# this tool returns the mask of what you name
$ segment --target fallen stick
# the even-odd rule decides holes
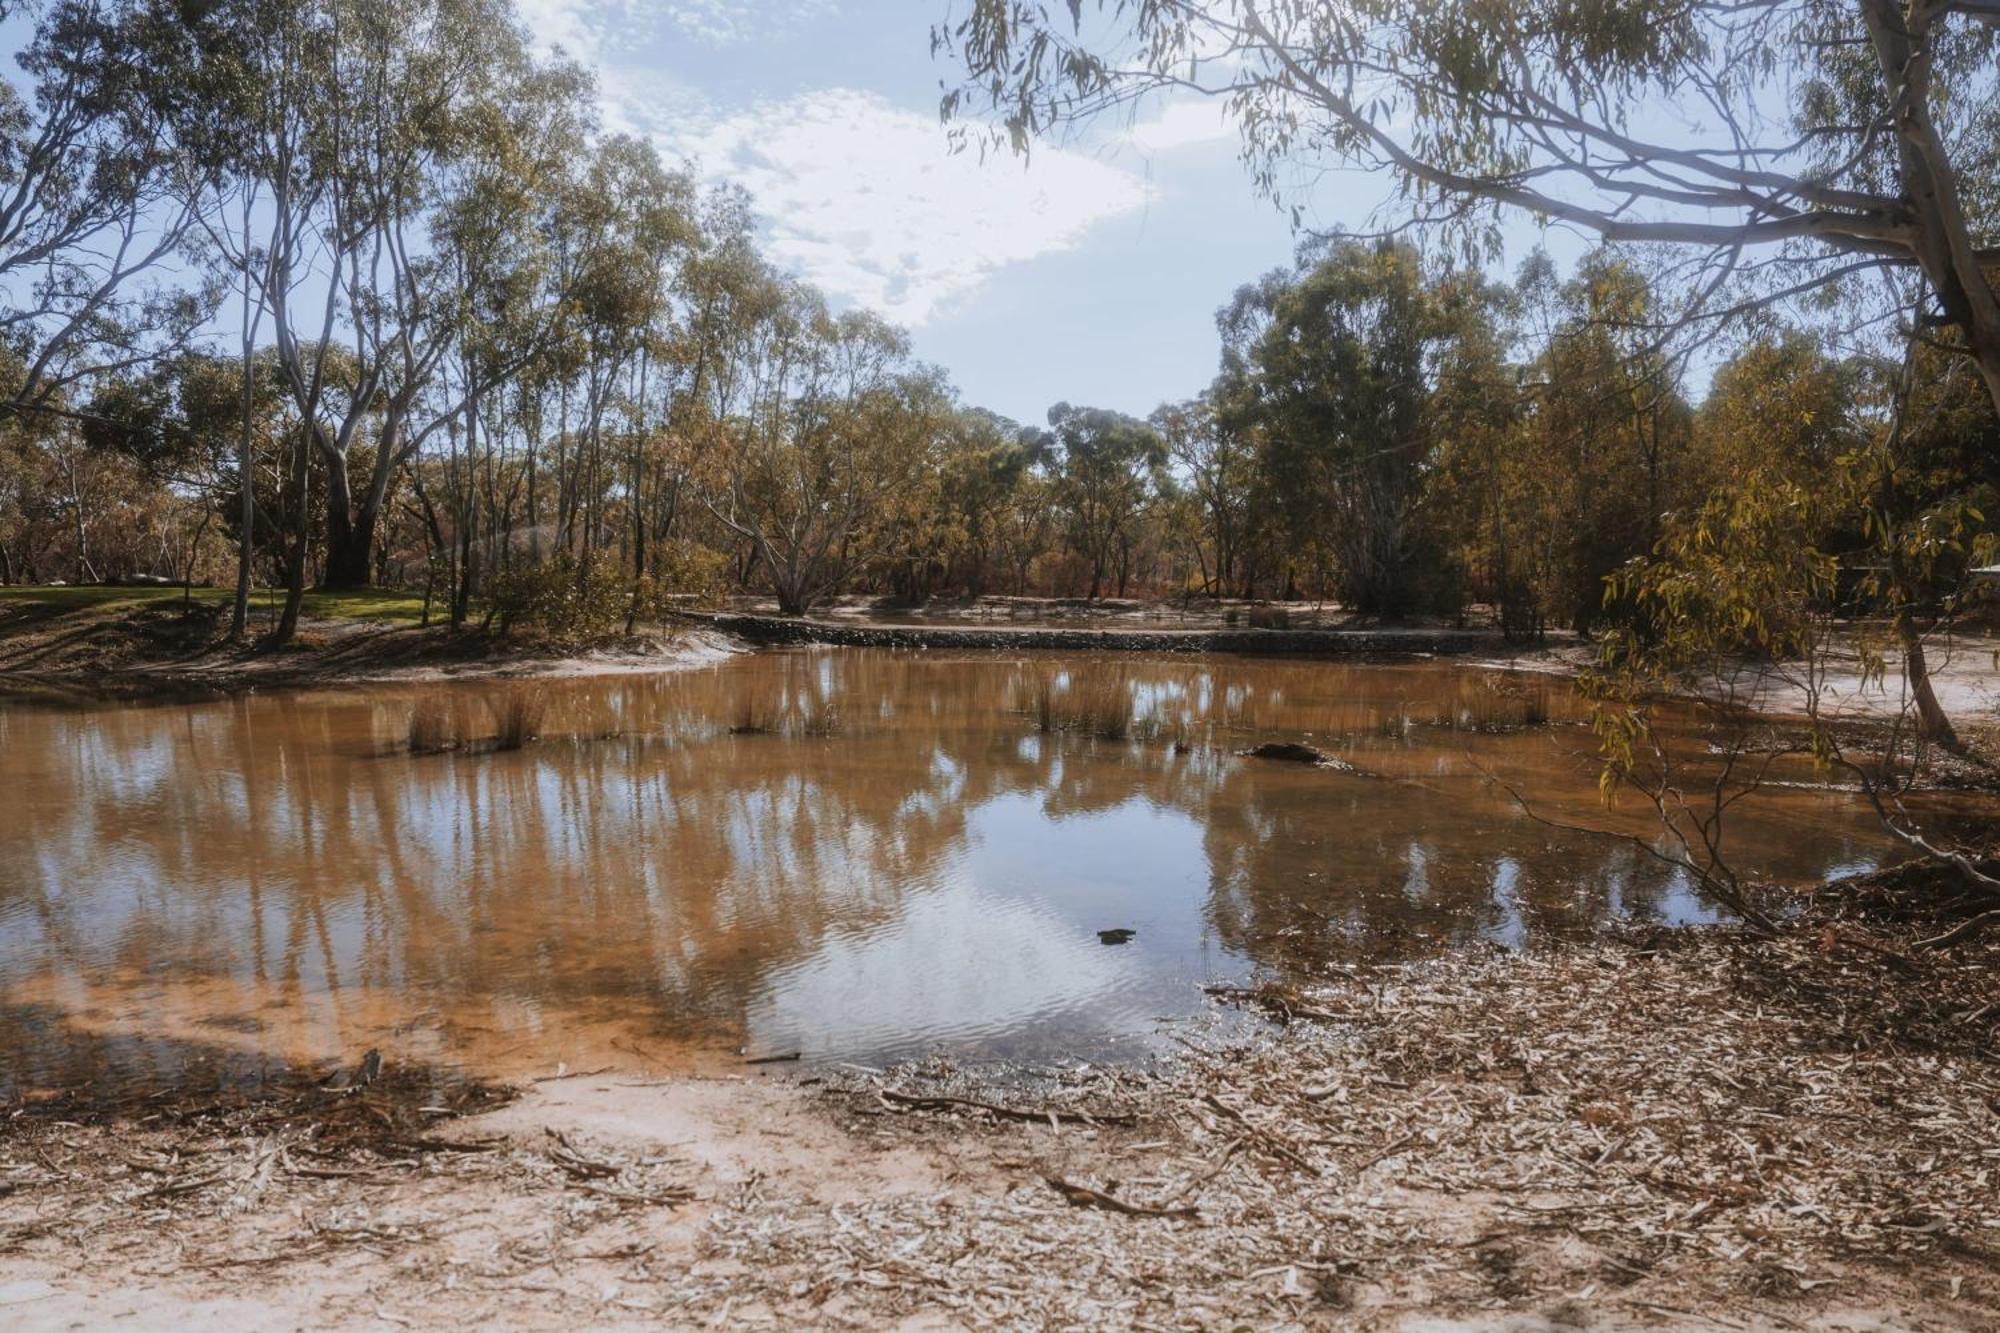
[[[1947,947],[1978,933],[1988,926],[2000,924],[2000,909],[1993,909],[1975,915],[1942,934],[1916,941],[1915,947],[1923,949],[1937,949]]]
[[[1252,1142],[1309,1174],[1317,1176],[1322,1174],[1319,1168],[1271,1131],[1253,1124],[1239,1111],[1223,1102],[1213,1094],[1204,1094],[1203,1101],[1219,1113],[1229,1118],[1242,1127]]]
[[[924,1110],[974,1109],[1007,1119],[1036,1123],[1051,1121],[1073,1124],[1127,1126],[1136,1123],[1136,1116],[1122,1113],[1085,1113],[1051,1109],[1023,1110],[972,1099],[952,1096],[904,1094],[878,1088],[877,1095],[889,1105]]]
[[[602,1075],[613,1071],[616,1066],[603,1066],[596,1069],[559,1072],[555,1074],[535,1077],[529,1081],[538,1084]],[[428,1110],[433,1108],[422,1108]]]
[[[1216,985],[1202,987],[1206,995],[1228,1002],[1250,1005],[1276,1015],[1287,1022],[1297,1019],[1334,1023],[1350,1021],[1347,1016],[1303,1006],[1293,1002],[1291,998],[1274,989]]]
[[[1073,1206],[1096,1208],[1138,1217],[1198,1219],[1198,1209],[1193,1205],[1158,1207],[1132,1204],[1100,1191],[1052,1176],[1044,1176],[1046,1183]]]
[[[505,1142],[501,1138],[455,1141],[428,1137],[396,1139],[389,1146],[416,1153],[434,1152],[456,1154],[473,1154],[497,1151]]]

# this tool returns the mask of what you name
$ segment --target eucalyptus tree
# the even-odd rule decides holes
[[[1525,262],[1513,296],[1529,331],[1530,358],[1524,367],[1512,495],[1523,511],[1527,579],[1540,612],[1571,625],[1588,626],[1605,613],[1604,579],[1627,560],[1648,553],[1662,536],[1664,517],[1697,486],[1690,470],[1691,416],[1682,388],[1682,362],[1630,336],[1630,330],[1653,319],[1657,300],[1645,273],[1617,254],[1602,249],[1586,257],[1565,281],[1543,255]]]
[[[1211,397],[1205,396],[1187,402],[1162,406],[1149,419],[1165,441],[1169,455],[1185,479],[1189,493],[1199,510],[1202,539],[1195,548],[1205,587],[1214,597],[1227,597],[1238,589],[1242,550],[1253,522],[1252,505],[1258,458],[1250,432],[1220,420]]]
[[[587,81],[574,65],[537,66],[517,44],[497,53],[506,61],[479,95],[457,111],[453,149],[432,164],[423,239],[425,263],[429,308],[423,311],[424,335],[437,355],[428,364],[409,358],[385,400],[384,447],[377,451],[371,485],[386,485],[383,469],[403,466],[442,432],[449,444],[454,518],[452,624],[463,624],[474,593],[482,500],[490,536],[500,540],[501,488],[524,479],[501,460],[509,407],[507,390],[552,346],[585,281],[585,267],[563,264],[556,240],[569,217],[593,208],[599,185],[590,165]],[[579,253],[593,258],[607,247],[595,237]],[[484,548],[495,558],[505,549],[495,541]]]
[[[1064,509],[1072,548],[1081,556],[1089,569],[1089,598],[1101,597],[1107,576],[1115,576],[1118,596],[1125,595],[1139,525],[1166,464],[1166,445],[1157,431],[1145,422],[1114,411],[1059,403],[1050,409],[1045,444],[1055,462],[1055,490]]]
[[[1220,319],[1225,338],[1224,367],[1215,391],[1225,429],[1256,432],[1270,493],[1279,498],[1288,548],[1300,558],[1330,557],[1344,603],[1367,614],[1399,615],[1418,608],[1423,584],[1413,518],[1444,445],[1432,407],[1453,350],[1468,339],[1483,341],[1488,319],[1484,284],[1458,275],[1433,279],[1408,245],[1348,241],[1306,253],[1296,271],[1279,271],[1239,291]]]
[[[184,151],[183,136],[201,111],[193,69],[208,26],[149,0],[59,0],[34,14],[32,32],[17,58],[21,77],[0,83],[0,334],[9,352],[0,405],[8,414],[74,412],[73,402],[93,381],[138,368],[182,345],[208,314],[209,294],[199,286],[168,281],[163,271],[174,259],[189,259],[205,194],[189,182],[206,168],[199,154]]]
[[[738,273],[743,286],[731,304],[739,320],[725,374],[717,377],[712,439],[717,449],[717,469],[702,502],[722,527],[744,540],[785,614],[801,614],[848,579],[872,554],[871,540],[891,498],[916,480],[936,457],[955,410],[941,374],[912,360],[906,335],[865,311],[832,315],[817,292],[748,265]]]
[[[565,549],[604,545],[610,492],[622,487],[627,505],[636,505],[646,477],[640,454],[656,399],[670,408],[674,381],[670,373],[656,376],[662,356],[672,356],[675,331],[677,284],[697,232],[694,186],[685,174],[666,171],[651,145],[616,136],[600,146],[589,167],[578,221],[587,254],[570,294],[565,320],[581,394],[582,426],[577,446],[559,466],[567,478],[559,498],[558,543]],[[607,458],[604,445],[607,425],[622,416],[625,459]]]
[[[680,413],[682,395],[690,390],[705,355],[690,336],[689,262],[702,244],[699,195],[688,173],[666,169],[651,145],[623,138],[611,146],[624,157],[619,193],[626,218],[619,253],[639,281],[639,298],[630,312],[637,336],[637,353],[628,368],[625,401],[626,474],[623,482],[628,513],[632,585],[626,632],[630,632],[643,608],[648,580],[649,539],[665,540],[677,514],[686,468],[685,453],[671,448],[669,432]]]
[[[279,7],[269,48],[256,166],[271,194],[271,230],[263,288],[284,373],[326,482],[325,584],[337,588],[369,583],[375,530],[399,467],[534,353],[549,322],[522,310],[546,294],[540,253],[531,239],[545,195],[559,196],[589,126],[584,79],[573,69],[537,65],[503,0],[428,0],[412,6],[377,0],[310,0]],[[343,347],[352,375],[329,377],[327,352]],[[458,374],[449,382],[442,369],[455,354]]]
[[[1507,213],[1593,232],[1607,240],[1685,246],[1699,269],[1693,297],[1707,314],[1812,290],[1877,270],[1917,270],[1929,292],[1920,323],[1976,366],[1990,397],[2000,405],[2000,190],[2000,23],[1992,0],[1616,0],[1538,5],[1466,0],[1096,0],[963,0],[933,32],[933,44],[963,65],[964,80],[943,98],[946,116],[990,113],[1014,145],[1150,94],[1215,98],[1233,119],[1259,184],[1273,194],[1332,165],[1386,170],[1399,184],[1411,217],[1445,224],[1461,242],[1490,252]],[[1730,278],[1745,278],[1749,290],[1724,296]]]

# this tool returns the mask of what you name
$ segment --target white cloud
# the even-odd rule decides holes
[[[591,62],[604,56],[614,35],[620,46],[662,35],[716,48],[788,34],[810,19],[836,10],[835,0],[515,0],[521,18],[534,40],[546,47],[561,47],[576,58]]]
[[[870,92],[834,88],[729,115],[698,132],[661,135],[668,152],[695,157],[707,175],[747,186],[767,224],[766,248],[773,260],[836,296],[864,305],[906,324],[920,325],[1012,264],[1071,248],[1096,224],[1143,208],[1151,193],[1142,177],[1077,152],[1041,146],[1026,164],[1004,154],[981,163],[976,152],[953,154],[935,117],[905,110]]]
[[[718,46],[785,34],[811,18],[834,11],[834,0],[659,0],[650,11],[655,17],[690,38]]]
[[[608,7],[595,0],[516,0],[517,14],[533,42],[545,48],[560,47],[574,57],[589,60],[595,57],[600,42]]]
[[[977,152],[953,154],[935,115],[904,109],[871,92],[833,88],[741,109],[721,110],[693,83],[668,71],[693,69],[674,55],[692,45],[723,46],[781,35],[837,7],[836,0],[516,0],[532,39],[597,67],[604,124],[611,131],[651,135],[670,159],[693,158],[707,177],[746,186],[765,225],[765,249],[773,261],[840,299],[872,308],[901,323],[919,325],[1011,264],[1075,247],[1095,224],[1143,208],[1152,192],[1142,176],[1076,151],[1039,145],[1026,163],[1004,152],[982,163]],[[1168,106],[1155,134],[1195,143],[1196,122],[1180,107]],[[662,58],[641,60],[640,51],[658,51]]]
[[[1161,153],[1191,146],[1235,139],[1238,133],[1233,122],[1228,119],[1224,103],[1220,99],[1196,98],[1165,103],[1151,119],[1132,125],[1123,137],[1124,142],[1146,153]]]

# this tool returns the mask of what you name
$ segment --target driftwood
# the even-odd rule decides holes
[[[1281,988],[1273,986],[1248,987],[1211,985],[1202,988],[1205,994],[1223,1001],[1247,1005],[1260,1009],[1285,1022],[1297,1019],[1334,1023],[1350,1021],[1348,1016],[1308,1006]]]

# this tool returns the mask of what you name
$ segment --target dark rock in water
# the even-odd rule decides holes
[[[1129,928],[1116,928],[1097,931],[1101,945],[1122,945],[1133,939],[1136,935],[1136,930]]]
[[[1247,757],[1315,765],[1322,765],[1334,762],[1330,756],[1309,745],[1293,742],[1262,744],[1244,752]]]

